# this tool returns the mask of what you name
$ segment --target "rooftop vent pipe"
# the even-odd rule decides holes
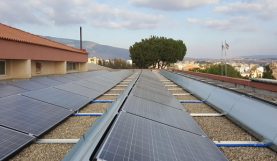
[[[83,49],[82,46],[82,27],[80,25],[80,49],[82,50]]]

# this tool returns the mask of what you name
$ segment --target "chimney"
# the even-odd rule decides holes
[[[82,50],[83,49],[82,46],[82,27],[80,25],[80,49]]]

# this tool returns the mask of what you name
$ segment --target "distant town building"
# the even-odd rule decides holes
[[[241,76],[243,77],[250,78],[261,78],[263,77],[264,67],[258,64],[252,64],[254,63],[247,64],[249,63],[235,62],[227,62],[227,64],[231,65],[235,70],[239,71]],[[221,64],[221,61],[215,61],[211,62],[207,61],[199,61],[187,60],[185,61],[179,61],[181,62],[174,63],[173,68],[176,69],[186,71],[199,68],[200,69],[204,69],[208,68],[212,65],[216,65]],[[273,62],[271,66],[271,67],[274,74],[274,70],[273,69],[275,69],[275,73],[277,77],[277,64],[276,62],[274,67]]]
[[[126,60],[126,62],[128,65],[132,65],[132,60]]]
[[[192,69],[199,68],[201,68],[199,64],[197,63],[194,62],[196,61],[180,61],[174,64],[174,68],[180,70],[188,71]]]
[[[88,53],[84,50],[82,50],[64,45],[33,34],[5,25],[0,23],[0,79],[29,78],[33,76],[53,74],[64,74],[72,72],[87,71],[87,67]]]
[[[100,58],[96,57],[91,57],[93,58],[88,58],[88,63],[100,64],[99,63],[99,61],[104,61]]]

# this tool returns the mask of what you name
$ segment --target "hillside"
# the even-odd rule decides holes
[[[130,59],[128,49],[119,48],[106,45],[99,44],[91,41],[83,41],[83,48],[87,50],[89,53],[89,57],[94,57],[92,56],[100,57],[104,59],[110,59],[117,58],[126,59],[124,60]],[[45,36],[46,38],[74,47],[79,48],[80,42],[79,44],[79,40],[75,40],[71,39],[60,38]]]

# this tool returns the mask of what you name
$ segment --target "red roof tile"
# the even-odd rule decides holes
[[[0,39],[4,39],[7,40],[20,42],[38,45],[55,48],[65,50],[86,54],[88,53],[84,50],[82,50],[68,46],[64,44],[53,41],[40,36],[29,33],[3,24],[1,22],[0,25]]]

